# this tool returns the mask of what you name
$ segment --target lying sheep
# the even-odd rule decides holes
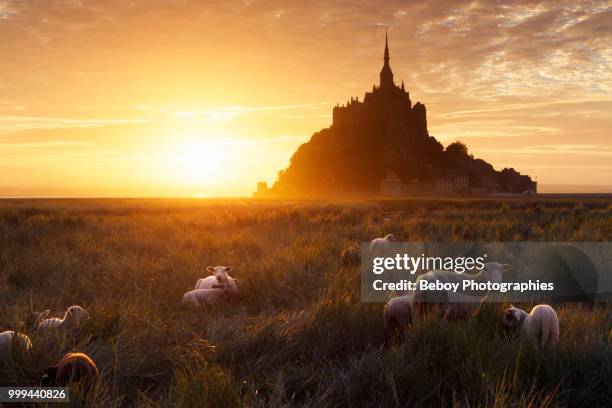
[[[398,327],[402,332],[405,335],[408,329],[411,327],[413,319],[413,311],[412,307],[413,299],[413,294],[409,294],[390,299],[385,306],[383,314],[383,323],[386,342],[391,338],[391,331],[394,326]]]
[[[47,367],[44,371],[41,381],[42,386],[64,387],[76,383],[80,383],[84,388],[85,392],[91,391],[99,377],[98,368],[92,359],[84,353],[76,352],[78,353],[68,353],[55,365]]]
[[[443,319],[458,318],[467,318],[476,312],[486,297],[486,293],[462,293],[450,291],[439,291],[433,292],[419,289],[420,281],[424,280],[428,282],[433,282],[438,281],[442,283],[460,283],[460,288],[464,280],[472,280],[478,283],[488,282],[499,283],[502,281],[502,274],[510,270],[511,266],[507,264],[502,264],[494,262],[489,262],[484,264],[484,268],[475,274],[460,274],[453,271],[438,270],[430,271],[418,277],[416,281],[417,288],[414,293],[415,308],[422,312],[425,308],[423,303],[437,303],[440,307],[441,316]]]
[[[397,241],[396,237],[392,234],[388,234],[383,238],[377,238],[373,240],[370,244],[370,252],[373,257],[387,256],[390,252],[391,245],[390,243]]]
[[[32,348],[32,344],[28,336],[24,334],[13,331],[5,331],[0,333],[0,359],[3,355],[12,353],[15,350],[30,352]]]
[[[228,294],[230,290],[225,288],[220,288],[216,287],[211,289],[197,289],[189,291],[184,294],[182,298],[182,304],[186,306],[197,307],[202,307],[216,303]]]
[[[228,275],[228,271],[229,272],[233,270],[233,266],[215,266],[217,267],[208,266],[207,269],[210,272],[214,274],[205,278],[199,279],[194,289],[214,289],[222,287],[226,288],[229,292],[233,293],[237,293],[237,280]]]
[[[521,334],[531,341],[537,348],[541,348],[547,345],[556,346],[559,340],[559,323],[557,315],[554,309],[548,305],[542,304],[534,307],[529,314],[523,310],[512,306],[505,310],[504,316],[502,322],[503,327],[509,329],[520,329]]]
[[[54,330],[68,331],[76,329],[84,322],[89,319],[89,314],[81,306],[73,305],[68,308],[63,318],[45,318],[49,315],[50,311],[46,310],[38,315],[37,320],[37,327],[38,329],[46,332]]]

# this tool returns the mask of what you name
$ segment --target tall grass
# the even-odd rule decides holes
[[[32,357],[24,359],[5,359],[0,368],[1,384],[36,385],[42,369],[72,349],[86,352],[96,361],[103,377],[95,394],[87,403],[102,406],[255,406],[344,406],[575,407],[612,406],[612,380],[611,309],[605,305],[585,306],[574,304],[558,307],[562,337],[557,351],[536,352],[498,327],[501,305],[489,305],[475,320],[445,323],[427,319],[415,326],[407,340],[385,348],[381,322],[382,304],[360,302],[359,266],[340,260],[343,249],[391,232],[404,241],[608,241],[612,236],[612,203],[602,200],[529,200],[500,201],[488,200],[446,200],[373,201],[358,203],[161,200],[8,200],[0,203],[0,331],[21,327],[35,343]],[[179,307],[181,295],[207,274],[206,265],[233,265],[240,282],[240,293],[228,303],[192,313]],[[93,317],[78,338],[44,341],[37,336],[29,316],[32,310],[52,309],[57,315],[74,303],[84,305]]]

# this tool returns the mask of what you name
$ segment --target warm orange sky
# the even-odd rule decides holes
[[[316,131],[331,124],[331,107],[363,93],[377,83],[383,55],[384,25],[388,25],[392,68],[397,82],[404,80],[413,102],[422,101],[427,107],[430,133],[445,145],[458,139],[467,143],[471,152],[500,168],[510,166],[537,178],[540,185],[587,185],[586,190],[612,189],[612,1],[523,1],[511,2],[433,1],[405,2],[233,1],[141,0],[133,1],[69,0],[54,1],[0,0],[0,195],[249,195],[258,180],[274,181],[276,172],[286,166],[293,151]]]

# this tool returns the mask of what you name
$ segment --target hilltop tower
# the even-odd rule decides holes
[[[393,73],[390,67],[389,61],[389,57],[388,38],[386,31],[385,36],[384,63],[380,73],[380,89],[390,89],[395,87],[393,79]]]
[[[401,86],[395,85],[393,72],[390,65],[390,56],[388,34],[385,32],[384,61],[380,74],[380,81],[378,86],[374,85],[371,92],[366,92],[362,103],[358,98],[350,98],[346,105],[335,107],[333,111],[333,125],[346,134],[350,133],[357,134],[354,128],[373,130],[363,137],[382,141],[385,155],[389,159],[406,158],[408,150],[412,150],[428,137],[427,131],[425,106],[419,103],[412,105],[409,92],[405,88],[404,81],[401,81]]]

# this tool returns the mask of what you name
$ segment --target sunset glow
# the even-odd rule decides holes
[[[0,0],[0,191],[0,195],[190,196],[249,195],[258,180],[273,182],[278,171],[286,167],[292,153],[315,132],[330,125],[333,106],[372,89],[380,70],[385,26],[389,27],[392,64],[397,81],[404,80],[413,100],[427,104],[429,132],[445,145],[458,139],[467,143],[472,153],[499,167],[515,167],[536,178],[542,192],[550,185],[563,185],[583,191],[611,191],[612,123],[612,25],[610,3],[542,1],[531,7],[518,2],[492,5],[473,1],[413,3],[396,2],[387,7],[346,1],[333,3],[245,1],[213,2],[183,1],[171,8],[163,1],[53,1],[43,2]]]

